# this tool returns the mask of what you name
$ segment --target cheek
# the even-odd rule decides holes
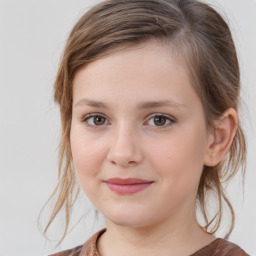
[[[101,165],[105,158],[105,152],[104,141],[91,137],[86,136],[84,132],[74,127],[71,130],[70,139],[73,162],[77,176],[81,186],[84,188],[86,183],[91,183],[93,179],[97,178],[97,176],[100,171]]]
[[[203,168],[203,164],[205,152],[205,132],[197,130],[190,129],[181,133],[176,133],[160,143],[154,146],[152,144],[151,148],[153,149],[150,154],[151,161],[151,165],[154,165],[154,169],[158,172],[159,176],[163,178],[163,182],[170,183],[165,186],[170,186],[175,187],[179,190],[184,188],[193,189],[197,188]]]

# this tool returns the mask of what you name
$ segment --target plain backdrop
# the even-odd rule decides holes
[[[52,100],[53,83],[59,60],[66,39],[71,28],[81,15],[98,1],[80,0],[46,0],[42,1],[30,0],[0,0],[0,256],[12,256],[17,255],[26,256],[45,255],[54,250],[55,241],[47,241],[38,230],[37,219],[40,211],[53,189],[57,180],[57,148],[60,128],[58,110]],[[254,162],[256,155],[256,63],[256,0],[251,0],[207,0],[225,13],[229,20],[237,47],[242,70],[242,96],[247,107],[244,107],[243,122],[248,137],[248,164],[245,182],[244,197],[241,188],[241,177],[236,178],[229,189],[231,199],[237,214],[236,226],[229,240],[238,244],[252,255],[256,255],[256,175]],[[104,224],[94,221],[94,214],[91,210],[86,220],[80,223],[57,250],[73,247],[84,242],[94,232]],[[82,198],[76,209],[75,217],[79,217],[84,212],[92,206]],[[58,234],[63,226],[63,222],[59,221],[53,228],[53,234]]]

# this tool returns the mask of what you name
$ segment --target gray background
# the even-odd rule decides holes
[[[52,87],[61,52],[68,34],[73,25],[84,12],[98,1],[80,0],[46,0],[42,1],[30,0],[0,0],[0,256],[23,255],[43,255],[53,250],[54,242],[48,241],[39,233],[37,225],[37,218],[41,209],[54,187],[57,179],[57,147],[59,135],[59,121],[58,110],[52,100]],[[244,107],[243,122],[248,138],[248,165],[245,183],[244,200],[240,186],[240,178],[236,178],[229,189],[231,199],[237,213],[236,227],[229,240],[238,244],[251,254],[256,255],[256,205],[255,201],[256,193],[256,174],[254,165],[256,148],[256,74],[255,64],[256,56],[256,0],[209,0],[225,12],[229,18],[238,50],[241,66],[243,86],[242,95],[247,107]],[[57,250],[74,246],[83,242],[103,224],[93,223],[94,216],[92,211],[86,220],[80,223]],[[81,202],[75,211],[75,218],[91,206],[81,198]],[[60,232],[62,225],[54,225],[52,238]]]

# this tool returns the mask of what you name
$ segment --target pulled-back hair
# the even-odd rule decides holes
[[[51,198],[57,196],[55,205],[48,224],[45,229],[46,232],[60,210],[65,207],[66,221],[64,234],[61,240],[65,237],[68,229],[71,211],[79,191],[72,162],[72,157],[70,143],[70,135],[72,112],[72,82],[77,71],[86,64],[131,46],[155,39],[170,45],[174,51],[184,63],[190,78],[193,87],[203,104],[206,122],[208,129],[214,129],[214,120],[218,119],[226,109],[233,108],[238,112],[240,84],[240,71],[236,51],[230,30],[223,18],[211,7],[196,0],[107,0],[98,4],[83,15],[73,28],[68,39],[61,61],[54,86],[54,98],[60,108],[62,127],[62,134],[59,149],[59,182]],[[244,175],[246,155],[246,145],[244,135],[239,122],[237,123],[237,131],[227,156],[216,167],[204,166],[197,194],[197,202],[204,219],[203,229],[210,234],[215,233],[220,227],[223,216],[223,208],[225,203],[231,214],[231,220],[225,237],[229,237],[234,225],[234,211],[225,193],[223,182],[228,180],[240,170]],[[211,194],[217,199],[216,214],[209,217],[207,207],[207,197]]]

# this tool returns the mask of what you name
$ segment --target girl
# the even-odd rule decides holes
[[[81,18],[74,27],[69,37],[60,65],[55,84],[55,101],[59,104],[62,124],[62,134],[60,149],[59,183],[55,191],[58,197],[46,231],[59,211],[64,207],[66,211],[66,231],[68,226],[72,206],[79,190],[76,177],[81,188],[99,211],[105,216],[106,229],[99,231],[84,244],[73,249],[55,254],[59,256],[70,255],[76,256],[157,255],[165,256],[210,255],[247,255],[242,249],[224,239],[216,238],[214,235],[221,225],[223,216],[223,206],[227,206],[230,212],[230,224],[225,239],[231,233],[234,223],[234,212],[223,188],[223,182],[228,180],[240,170],[244,171],[246,149],[244,135],[239,122],[238,109],[240,84],[239,67],[235,48],[229,28],[221,16],[212,8],[205,4],[195,0],[106,0],[94,7]],[[217,206],[215,214],[209,213],[209,195],[214,197]],[[203,221],[197,215],[201,209]]]

